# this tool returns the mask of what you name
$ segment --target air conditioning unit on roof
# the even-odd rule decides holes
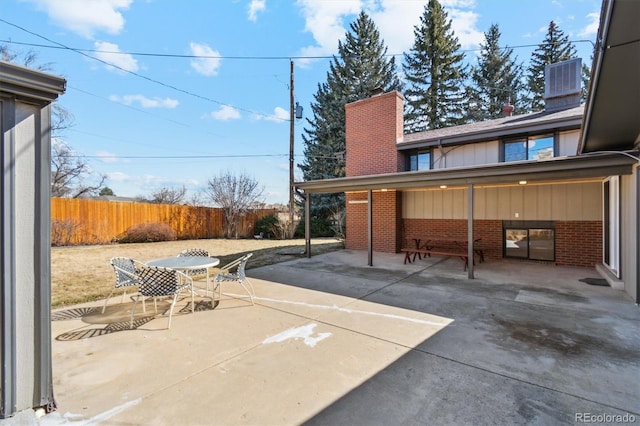
[[[581,92],[581,58],[576,58],[548,65],[545,68],[545,98],[551,97],[564,96]]]
[[[545,68],[545,110],[552,110],[576,106],[580,104],[581,85],[581,58],[572,59],[547,65]],[[567,98],[562,101],[557,98]]]

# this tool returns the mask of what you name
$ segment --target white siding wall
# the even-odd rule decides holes
[[[598,182],[583,183],[474,188],[474,218],[496,220],[602,220],[602,184]],[[407,191],[403,192],[403,217],[414,219],[467,219],[467,193],[466,188],[455,189]]]
[[[499,140],[486,142],[444,147],[436,147],[432,149],[433,165],[433,169],[437,169],[477,165],[499,163],[501,145]],[[558,151],[555,156],[575,156],[577,152],[580,130],[565,131],[558,134]]]
[[[637,288],[638,278],[638,259],[640,259],[639,246],[638,240],[640,239],[640,213],[638,212],[640,185],[640,166],[635,166],[633,175],[623,176],[621,178],[621,243],[621,279],[624,283],[624,289],[634,300],[638,300]]]
[[[563,132],[559,133],[559,151],[555,156],[573,156],[577,155],[577,153],[579,142],[580,130],[576,130],[572,131]]]
[[[433,168],[436,169],[495,163],[499,163],[499,155],[500,145],[498,141],[461,145],[450,147],[434,148],[433,153]]]
[[[39,114],[39,108],[28,104],[16,103],[16,125],[14,129],[16,154],[14,167],[16,188],[15,207],[15,254],[16,276],[16,300],[21,302],[17,308],[17,327],[21,331],[16,341],[16,349],[17,357],[16,362],[18,390],[17,401],[18,407],[22,409],[33,407],[35,351],[34,345],[35,339],[34,332],[40,325],[35,323],[36,314],[33,300],[36,293],[37,278],[34,274],[34,266],[36,262],[34,255],[34,241],[39,241],[35,234],[36,211],[34,191],[36,187],[35,179],[36,155],[35,145],[37,132],[36,123],[36,118]]]

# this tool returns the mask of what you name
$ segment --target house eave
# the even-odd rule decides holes
[[[420,138],[413,140],[399,142],[396,148],[400,151],[426,147],[453,145],[482,142],[516,137],[520,135],[533,134],[539,134],[545,132],[564,131],[580,129],[582,122],[582,114],[577,114],[570,117],[552,118],[548,120],[541,120],[533,123],[523,120],[521,124],[510,125],[488,130],[482,130],[458,133],[450,135],[429,137],[427,132],[424,138]],[[510,117],[516,121],[517,117]]]
[[[55,76],[4,61],[0,61],[0,85],[2,93],[6,93],[31,101],[37,100],[38,101],[51,102],[57,99],[58,96],[65,92],[66,86],[66,79]]]
[[[534,181],[554,181],[599,178],[615,175],[631,175],[635,160],[624,155],[608,154],[588,155],[556,158],[544,161],[526,162],[511,162],[465,167],[362,176],[309,181],[294,183],[295,187],[309,194],[372,190],[397,190],[445,185],[494,184],[516,183],[521,180]]]
[[[640,12],[640,2],[636,1],[605,0],[602,7],[600,22],[594,56],[589,92],[584,114],[584,123],[579,142],[579,153],[617,150],[632,150],[640,147],[640,79],[637,75],[640,71],[640,29],[636,22]]]

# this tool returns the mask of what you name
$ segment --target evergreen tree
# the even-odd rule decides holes
[[[468,89],[469,109],[467,114],[469,121],[482,121],[501,117],[504,103],[508,101],[515,107],[515,111],[522,112],[525,108],[525,100],[522,91],[522,65],[517,65],[512,57],[513,49],[500,47],[500,38],[501,34],[497,24],[493,24],[485,35],[485,42],[481,45],[481,50],[477,65],[471,68],[471,78],[472,86]]]
[[[575,58],[577,57],[577,50],[574,45],[570,42],[568,36],[556,25],[554,21],[551,21],[548,28],[544,41],[540,44],[532,54],[528,71],[528,86],[530,93],[530,100],[531,110],[536,111],[544,109],[545,77],[545,66],[551,64]]]
[[[345,176],[345,104],[370,97],[374,89],[391,90],[401,90],[402,86],[397,76],[395,59],[386,57],[387,50],[374,23],[366,13],[361,12],[346,34],[344,42],[338,41],[338,55],[333,56],[325,83],[319,84],[311,108],[314,118],[306,120],[308,125],[303,131],[304,153],[304,162],[297,165],[302,169],[304,181],[340,177]],[[325,222],[344,206],[344,194],[314,195],[311,216]]]
[[[407,105],[405,113],[405,131],[415,132],[446,127],[462,123],[464,119],[464,81],[467,68],[463,65],[464,53],[458,53],[460,45],[451,27],[451,21],[439,2],[435,0],[430,0],[426,6],[419,25],[414,27],[414,44],[409,53],[405,54],[403,68],[409,86],[405,93]]]

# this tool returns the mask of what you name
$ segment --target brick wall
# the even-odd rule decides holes
[[[603,226],[602,221],[556,221],[556,264],[561,265],[581,266],[592,267],[596,264],[602,262],[603,250],[602,232]]]
[[[393,91],[345,105],[346,121],[346,167],[345,172],[347,177],[388,173],[393,173],[404,170],[404,156],[396,149],[396,144],[403,136],[403,98],[400,93]]]
[[[555,256],[557,265],[593,267],[597,263],[602,263],[602,221],[555,221]],[[424,237],[430,235],[444,235],[466,239],[467,235],[467,219],[403,219],[403,246],[413,246],[412,237]],[[503,237],[502,220],[474,220],[474,238],[483,238],[478,245],[483,249],[485,258],[499,259],[503,257]]]
[[[373,250],[378,252],[397,253],[401,247],[401,231],[402,227],[401,212],[401,193],[394,191],[381,192],[377,191],[372,193],[373,213],[372,217],[373,233]],[[347,203],[346,239],[345,246],[350,249],[363,250],[368,249],[368,203],[358,203],[358,201],[367,201],[368,195],[367,192],[347,193],[346,199]]]
[[[467,239],[467,219],[404,219],[403,222],[404,229],[403,242],[405,246],[413,246],[412,238],[422,238],[432,235],[446,236],[456,238]],[[485,258],[502,258],[502,221],[498,220],[474,220],[474,239],[481,238],[481,241],[476,244],[476,247],[483,249]]]

